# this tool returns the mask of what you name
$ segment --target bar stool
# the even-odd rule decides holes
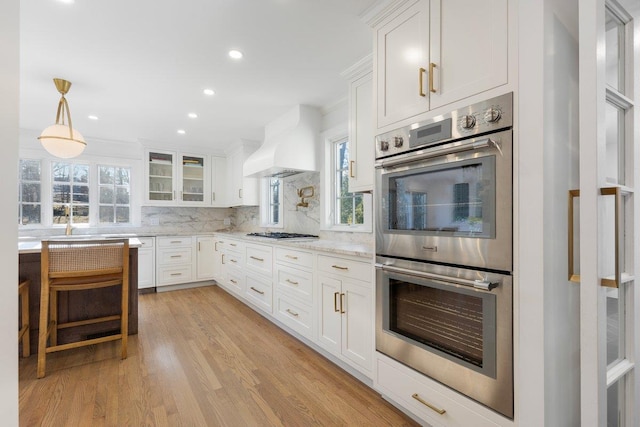
[[[51,240],[42,242],[41,265],[41,289],[37,378],[45,377],[46,355],[49,353],[121,339],[121,358],[125,359],[127,355],[129,282],[129,239],[109,239],[107,240]],[[103,288],[112,286],[121,286],[121,305],[119,314],[64,323],[58,323],[57,292],[72,292]],[[75,327],[116,320],[120,319],[120,333],[63,344],[57,344],[57,333],[59,329]]]
[[[20,326],[18,338],[18,343],[22,342],[22,356],[26,357],[30,356],[30,344],[29,321],[30,316],[29,303],[29,294],[30,280],[27,279],[19,281],[19,298],[21,306]]]

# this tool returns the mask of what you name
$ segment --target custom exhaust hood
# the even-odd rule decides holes
[[[321,116],[319,110],[313,107],[302,105],[298,105],[266,126],[264,143],[245,161],[242,174],[246,177],[285,177],[308,171],[317,171],[316,157],[317,143],[319,136],[319,129]]]

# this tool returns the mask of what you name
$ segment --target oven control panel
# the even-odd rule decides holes
[[[495,131],[511,127],[513,123],[512,92],[462,108],[426,121],[417,123],[376,136],[375,141],[376,159],[383,158],[452,141],[469,137],[477,134]]]

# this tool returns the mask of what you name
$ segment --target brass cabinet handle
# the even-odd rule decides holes
[[[216,193],[214,192],[212,192],[212,201],[215,201]]]
[[[230,279],[230,282],[234,284],[237,284],[237,281],[233,279]]]
[[[201,242],[198,242],[198,251],[201,251]]]
[[[287,312],[295,317],[298,317],[299,315],[299,314],[289,309],[286,309],[286,313]]]
[[[242,198],[242,189],[239,189],[238,192],[239,198]]]
[[[334,295],[334,312],[339,312],[339,310],[337,304],[337,300],[339,293],[340,292],[335,292]]]
[[[261,262],[264,262],[264,259],[253,256],[250,256],[250,258]]]
[[[216,241],[215,243],[214,241],[214,251],[216,252],[218,251],[217,244],[220,243]]]
[[[426,71],[426,69],[421,67],[419,69],[419,96],[424,97],[426,96],[426,93],[424,93],[423,82],[423,75]]]
[[[297,256],[287,255],[289,254],[285,255],[285,257],[295,260],[299,259],[298,258]]]
[[[343,270],[347,270],[350,268],[341,266],[336,265],[332,265],[332,268]]]
[[[355,176],[353,172],[355,160],[351,160],[349,166],[349,177],[351,178],[355,178]]]
[[[300,282],[289,280],[291,279],[286,279],[286,283],[287,282],[293,285],[298,285],[299,283]]]
[[[180,276],[183,274],[181,273],[171,273],[171,276]]]
[[[439,408],[427,402],[421,398],[418,394],[419,393],[415,393],[413,394],[412,395],[412,399],[413,398],[424,405],[441,415],[445,414],[447,410]]]
[[[171,241],[170,240],[170,244],[178,244],[183,242],[179,240],[175,241],[177,240],[175,240]]]
[[[225,254],[222,254],[221,257],[221,264],[225,264],[224,260],[225,258]]]
[[[434,63],[430,63],[429,66],[429,72],[428,76],[429,82],[429,91],[433,93],[437,92],[436,91],[436,88],[435,90],[433,80],[434,69],[436,68],[436,64]]]
[[[574,272],[574,211],[573,207],[574,203],[574,199],[580,196],[580,190],[569,190],[568,199],[568,270],[568,281],[579,283],[580,281],[580,275]]]
[[[624,239],[619,238],[621,229],[620,224],[623,223],[621,219],[622,209],[622,200],[621,189],[618,187],[607,187],[600,189],[600,195],[613,195],[615,198],[615,214],[614,229],[615,237],[614,235],[615,247],[614,257],[615,267],[615,276],[613,279],[601,278],[601,286],[615,288],[619,288],[621,281],[621,274],[620,261],[621,247]]]
[[[229,243],[231,244],[229,245],[234,247],[238,245],[234,243]]]
[[[174,255],[170,256],[170,258],[180,258],[183,256],[179,255]]]
[[[345,314],[346,312],[344,309],[344,301],[345,293],[341,293],[340,296],[340,312],[341,314]]]
[[[257,293],[262,294],[260,295],[264,295],[265,292],[263,291],[261,291],[253,287],[250,287],[250,289]]]
[[[237,260],[233,259],[229,260],[234,263],[237,263]]]

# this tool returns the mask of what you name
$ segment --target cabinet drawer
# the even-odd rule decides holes
[[[141,245],[140,249],[145,248],[153,248],[154,246],[154,237],[138,237],[138,239],[141,243]]]
[[[244,257],[242,254],[233,252],[225,252],[222,256],[222,263],[230,267],[244,268]]]
[[[370,262],[364,262],[322,255],[318,255],[318,270],[330,273],[337,274],[351,278],[365,281],[369,281],[372,279],[373,267]]]
[[[234,240],[224,240],[223,246],[224,246],[225,251],[230,251],[244,253],[245,249],[245,243],[240,241]]]
[[[285,263],[293,265],[300,267],[307,268],[311,269],[313,265],[313,257],[311,253],[296,250],[287,248],[279,247],[275,248],[276,252],[276,261],[279,263]]]
[[[245,285],[245,280],[246,280],[244,272],[239,268],[234,268],[232,267],[227,269],[226,279],[225,282],[228,287],[235,292],[240,294],[243,292]]]
[[[272,271],[273,252],[272,247],[252,244],[246,244],[246,256],[245,261],[247,270],[254,271],[271,277]]]
[[[157,286],[190,282],[192,280],[192,276],[191,265],[186,266],[166,267],[162,267],[158,268]]]
[[[164,249],[158,251],[157,256],[158,263],[161,265],[176,264],[184,264],[192,262],[192,250],[189,246],[189,248]]]
[[[160,248],[179,247],[192,246],[192,240],[191,236],[166,236],[162,237],[157,237],[157,246]]]
[[[299,299],[308,304],[312,304],[313,288],[313,276],[311,272],[301,270],[281,265],[277,265],[277,287],[278,291]]]
[[[250,275],[246,275],[246,287],[245,294],[248,299],[260,308],[270,313],[272,312],[272,289],[270,280],[262,277],[258,277]]]
[[[277,319],[306,338],[313,339],[312,334],[313,336],[311,309],[300,303],[289,299],[279,294],[276,298],[276,302],[275,315]]]
[[[437,391],[405,372],[407,368],[394,366],[378,358],[377,363],[377,387],[382,394],[388,396],[431,424],[438,426],[442,425],[466,427],[472,425],[476,427],[497,427],[497,424]],[[425,403],[446,411],[442,414],[437,413],[434,409],[429,408]],[[426,377],[424,381],[430,381]]]

